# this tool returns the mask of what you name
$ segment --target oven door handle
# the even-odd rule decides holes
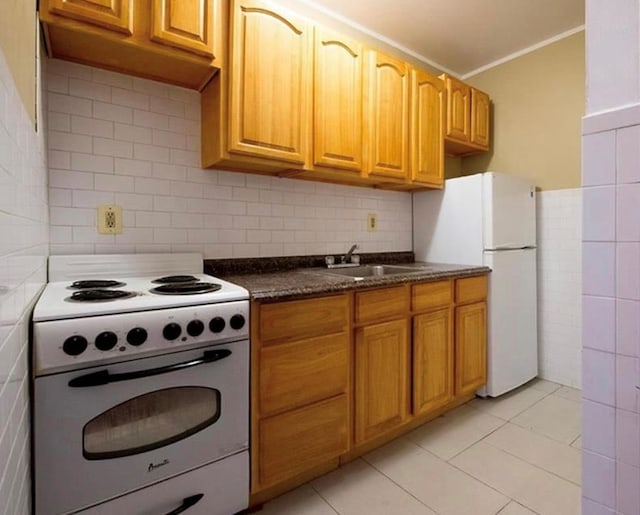
[[[166,514],[167,515],[177,515],[185,511],[199,502],[205,495],[201,493],[183,499],[181,506],[177,508]]]
[[[226,349],[220,349],[218,350],[210,350],[204,352],[203,357],[188,361],[171,365],[151,369],[129,372],[118,374],[110,374],[108,370],[102,370],[82,376],[71,379],[68,384],[71,387],[89,387],[105,385],[111,383],[131,380],[159,375],[221,360],[231,355],[233,351]]]

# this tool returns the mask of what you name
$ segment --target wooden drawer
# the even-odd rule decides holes
[[[348,384],[349,338],[348,333],[344,333],[277,345],[273,345],[262,348],[260,352],[259,407],[261,415],[273,414],[302,406],[346,392]]]
[[[349,308],[348,295],[341,295],[260,305],[259,331],[261,343],[265,344],[276,341],[288,341],[348,331],[350,313]]]
[[[403,286],[399,286],[356,293],[355,300],[355,317],[356,323],[376,322],[396,316],[406,316],[409,311],[409,300],[408,289]]]
[[[261,420],[259,424],[259,481],[262,488],[292,477],[304,471],[340,455],[348,450],[348,397],[344,394],[337,397],[309,406]]]
[[[487,275],[482,276],[473,277],[456,280],[456,293],[455,298],[457,304],[462,304],[484,300],[487,296]],[[514,287],[518,287],[515,284]]]
[[[411,299],[413,311],[423,311],[439,307],[445,307],[452,303],[453,299],[453,283],[450,279],[445,281],[441,281],[429,283],[419,284],[412,286],[412,297]]]

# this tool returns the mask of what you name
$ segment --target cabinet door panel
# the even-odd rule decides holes
[[[132,20],[133,0],[49,0],[50,11],[59,15],[94,24],[113,30],[130,35],[132,34]]]
[[[214,18],[219,10],[214,9],[214,3],[221,0],[153,0],[152,7],[152,29],[151,40],[210,57],[214,56],[213,41]]]
[[[473,88],[471,88],[471,142],[484,147],[489,147],[490,115],[490,100],[487,94]]]
[[[348,397],[344,394],[323,402],[264,419],[259,422],[259,448],[251,451],[259,453],[259,483],[262,488],[290,478],[304,471],[340,455],[348,450]]]
[[[411,168],[413,181],[434,185],[441,186],[444,180],[444,124],[445,120],[444,91],[444,85],[441,79],[436,78],[421,70],[412,70],[411,77],[411,93],[412,103],[411,114],[412,118],[411,129]]]
[[[361,328],[356,332],[356,373],[355,390],[356,418],[355,441],[359,444],[381,435],[403,423],[409,417],[409,384],[408,377],[409,361],[407,321],[405,319]]]
[[[260,351],[259,405],[261,415],[266,415],[301,406],[346,392],[349,378],[349,336],[344,333],[299,341],[263,347]]]
[[[359,43],[352,41],[320,28],[316,28],[315,49],[314,98],[315,105],[314,117],[314,164],[355,170],[359,171],[362,167],[362,47]]]
[[[487,364],[486,355],[486,302],[479,303],[456,307],[456,335],[455,339],[456,369],[456,396],[470,394],[486,383]]]
[[[407,63],[387,56],[379,52],[369,51],[367,59],[366,82],[366,95],[365,103],[367,111],[365,119],[366,172],[370,175],[377,175],[404,180],[408,178],[408,146],[409,76]]]
[[[413,411],[415,415],[426,414],[447,404],[454,398],[454,382],[453,378],[454,366],[452,319],[452,309],[448,308],[414,317],[413,326]]]
[[[447,87],[447,112],[446,135],[447,137],[467,142],[470,140],[470,90],[469,86],[451,77],[447,77],[446,81]]]
[[[310,98],[312,87],[311,77],[312,65],[311,26],[307,23],[289,16],[285,17],[265,7],[261,2],[252,0],[236,1],[233,12],[231,65],[230,152],[234,152],[300,164],[309,163],[309,142],[311,130]]]

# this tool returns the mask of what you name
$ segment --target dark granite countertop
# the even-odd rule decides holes
[[[302,268],[264,273],[233,274],[223,276],[224,279],[244,287],[249,290],[252,300],[268,301],[273,300],[287,300],[309,296],[344,292],[346,291],[389,286],[406,283],[432,281],[443,279],[482,275],[490,272],[489,267],[418,262],[410,263],[403,262],[400,266],[415,268],[419,271],[384,276],[366,277],[360,280],[331,274],[332,270],[325,268]]]

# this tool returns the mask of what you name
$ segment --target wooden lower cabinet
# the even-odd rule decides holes
[[[409,348],[407,320],[402,319],[385,323],[363,327],[356,331],[355,372],[355,443],[359,444],[377,437],[402,424],[409,417]]]
[[[348,402],[346,393],[328,400],[261,420],[259,424],[259,482],[261,487],[265,488],[292,477],[341,454],[348,450],[349,434],[347,420]]]
[[[429,413],[451,402],[454,398],[454,358],[452,316],[452,308],[445,308],[436,311],[414,316],[413,324],[413,415],[419,415]]]
[[[486,301],[456,307],[455,324],[455,351],[456,355],[455,370],[456,383],[455,392],[458,396],[472,393],[486,383],[487,373],[486,335],[487,331],[486,320],[487,316]]]

